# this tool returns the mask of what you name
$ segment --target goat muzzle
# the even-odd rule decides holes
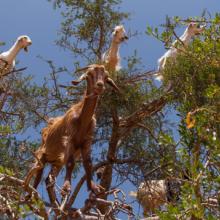
[[[96,84],[98,88],[103,88],[104,86],[104,85],[103,81],[98,81]]]
[[[100,80],[96,83],[95,89],[94,87],[95,91],[95,93],[99,95],[102,94],[105,89],[104,84],[104,82]]]
[[[25,52],[28,52],[28,47],[25,47],[23,48]]]
[[[28,42],[28,45],[23,48],[25,52],[28,52],[28,46],[32,45],[32,41]]]
[[[129,39],[127,36],[124,36],[120,38],[120,42],[123,42]]]

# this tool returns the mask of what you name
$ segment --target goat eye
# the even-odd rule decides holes
[[[95,67],[94,70],[96,72],[100,69],[97,67]]]

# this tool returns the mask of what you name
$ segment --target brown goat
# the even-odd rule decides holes
[[[77,160],[82,156],[83,165],[86,173],[88,190],[96,191],[97,187],[92,180],[91,143],[92,145],[93,135],[96,123],[95,115],[94,114],[99,95],[103,93],[106,83],[110,84],[114,89],[118,90],[112,79],[110,79],[108,74],[103,65],[94,64],[83,69],[87,69],[85,76],[87,83],[87,89],[84,98],[78,103],[73,105],[63,116],[52,119],[48,124],[48,126],[42,130],[42,144],[39,149],[35,152],[36,160],[35,166],[30,170],[26,177],[24,185],[28,185],[33,175],[37,175],[33,185],[36,189],[40,181],[43,170],[46,163],[51,163],[51,170],[46,180],[47,189],[50,200],[52,203],[56,202],[56,196],[54,190],[55,179],[63,165],[66,165],[66,172],[65,181],[63,187],[63,191],[69,192],[71,188],[71,177],[75,162]],[[71,83],[77,84],[82,80],[74,81]]]

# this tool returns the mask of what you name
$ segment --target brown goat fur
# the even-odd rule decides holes
[[[34,186],[36,189],[40,181],[43,170],[46,163],[51,163],[51,170],[46,180],[46,183],[49,196],[52,203],[56,202],[56,196],[54,190],[55,179],[63,165],[66,165],[66,171],[65,182],[63,188],[63,192],[69,192],[71,187],[71,177],[75,162],[77,160],[82,156],[83,165],[86,173],[88,190],[96,191],[98,188],[92,181],[91,147],[96,121],[94,114],[99,95],[104,91],[105,82],[114,87],[112,88],[118,89],[112,80],[108,76],[108,72],[106,72],[104,66],[95,64],[89,66],[86,73],[87,89],[83,99],[79,103],[75,104],[62,116],[52,119],[48,122],[48,126],[42,129],[42,144],[39,149],[35,152],[36,162],[34,167],[29,172],[26,177],[24,185],[28,185],[33,175],[36,175]]]

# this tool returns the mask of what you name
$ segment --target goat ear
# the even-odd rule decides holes
[[[115,83],[112,79],[108,77],[106,82],[114,88],[115,90],[116,91],[120,93],[120,91],[116,84]]]
[[[86,79],[86,73],[85,73],[77,80],[72,80],[72,82],[70,82],[74,85],[77,85],[81,82]],[[91,65],[84,67],[76,70],[75,73],[76,73],[88,70],[89,67],[90,69]]]
[[[70,82],[74,85],[77,85],[81,82],[86,79],[86,74],[84,74],[77,80],[73,80]]]

